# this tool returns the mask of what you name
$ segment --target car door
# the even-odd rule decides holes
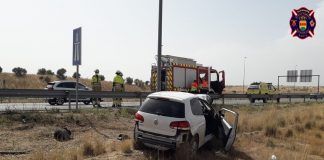
[[[223,134],[221,134],[226,136],[221,138],[223,138],[224,145],[224,149],[225,151],[229,151],[233,144],[235,140],[237,128],[239,114],[231,110],[224,108],[223,107],[220,111],[220,117],[222,128],[221,132],[223,132]],[[227,114],[232,114],[233,118],[231,125],[227,120],[226,122],[225,115]]]
[[[203,145],[205,140],[206,124],[206,122],[203,111],[203,105],[198,98],[195,98],[190,100],[190,105],[191,111],[193,115],[193,116],[190,117],[191,129],[193,135],[198,134],[199,136],[199,147]]]
[[[84,85],[80,83],[78,83],[78,90],[82,92],[83,91],[89,91],[87,87]],[[80,100],[86,100],[90,101],[90,98],[82,97],[81,96]]]

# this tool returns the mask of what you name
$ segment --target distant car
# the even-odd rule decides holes
[[[150,94],[135,115],[134,140],[134,146],[139,149],[144,145],[150,147],[157,148],[161,150],[177,149],[185,144],[190,144],[190,153],[195,153],[198,149],[208,142],[215,138],[219,140],[226,151],[230,149],[235,140],[238,117],[238,113],[223,108],[217,113],[208,103],[208,102],[202,99],[197,95],[181,92],[164,91],[166,92],[158,92]],[[232,127],[224,118],[225,112],[233,114],[235,119]]]
[[[46,87],[45,89],[48,90],[56,90],[71,91],[75,91],[76,86],[76,82],[74,81],[55,81],[53,82],[49,82]],[[51,105],[63,105],[64,103],[69,101],[69,99],[61,97],[58,97],[54,98],[48,99],[48,103]],[[80,83],[78,83],[78,90],[83,91],[90,91],[93,90],[84,85]],[[84,103],[84,104],[88,105],[92,102],[92,98],[87,98],[83,99],[79,99],[79,101]],[[71,98],[71,102],[75,102],[76,101],[75,98]]]
[[[310,99],[316,99],[314,100],[323,99],[324,95],[323,97],[323,94],[317,93],[312,93],[314,94],[310,94]]]

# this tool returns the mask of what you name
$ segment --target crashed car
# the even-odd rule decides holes
[[[222,142],[222,146],[225,151],[229,150],[234,142],[236,134],[236,130],[238,121],[238,115],[236,112],[223,108],[218,112],[215,111],[206,100],[199,98],[202,96],[181,92],[163,91],[150,94],[135,115],[134,140],[134,144],[136,148],[143,145],[163,150],[173,149],[175,150],[184,144],[190,144],[193,153],[205,144],[215,138],[216,138]],[[224,118],[226,112],[235,116],[234,121],[231,126]]]

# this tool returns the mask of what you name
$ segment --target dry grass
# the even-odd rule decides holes
[[[132,153],[132,150],[133,140],[127,139],[129,140],[125,140],[121,142],[120,147],[120,151],[123,153],[127,153],[125,154]]]
[[[17,89],[41,89],[45,88],[47,84],[44,80],[40,79],[41,76],[38,75],[28,74],[24,77],[19,77],[21,78],[16,77],[14,74],[10,73],[1,73],[0,76],[0,88]],[[136,92],[149,91],[149,87],[147,85],[145,88],[141,88],[137,86],[133,85],[129,85],[125,84],[125,90],[129,92]],[[103,81],[102,84],[102,89],[105,91],[111,91],[112,89],[112,82],[110,81]],[[89,79],[81,78],[79,81],[87,86],[91,87],[91,80]],[[53,81],[58,80],[56,76],[49,76],[52,82]],[[70,80],[74,80],[73,78],[69,77],[66,79]],[[5,80],[5,84],[3,84],[3,80]]]
[[[38,151],[33,153],[29,159],[32,160],[82,160],[83,158],[83,157],[79,149],[69,149],[65,150],[53,150],[47,153],[43,151]]]
[[[89,134],[84,137],[83,138],[81,142],[81,147],[73,148],[67,148],[63,150],[51,150],[50,152],[40,151],[34,152],[31,156],[30,160],[81,160],[88,157],[93,157],[106,153],[106,147],[104,143],[98,139],[94,138],[92,134]]]
[[[115,141],[113,141],[110,145],[110,151],[113,152],[117,150],[117,146]]]
[[[316,93],[317,91],[317,86],[308,86],[310,87],[302,86],[296,86],[295,91],[293,86],[280,86],[280,93],[312,93]],[[242,93],[242,86],[227,86],[226,85],[224,93]],[[323,93],[324,93],[324,87],[322,86],[320,86],[320,92]],[[249,85],[245,86],[245,89],[244,93],[245,93],[248,86]],[[276,85],[275,87],[277,87]]]
[[[82,143],[81,151],[83,155],[84,156],[88,157],[97,156],[101,154],[106,153],[106,148],[104,143],[98,139],[96,138],[92,135],[88,135],[83,138]]]
[[[279,159],[285,159],[293,155],[293,157],[301,157],[309,159],[314,159],[310,157],[319,156],[324,158],[324,152],[323,147],[324,141],[322,138],[324,134],[322,129],[324,124],[324,104],[305,104],[303,105],[272,105],[260,107],[244,107],[236,109],[240,115],[238,132],[239,130],[238,139],[235,143],[237,147],[241,148],[251,155],[255,155],[256,159],[262,159],[269,158],[269,155],[275,153]],[[258,154],[252,149],[258,148]],[[265,144],[263,148],[261,144]]]

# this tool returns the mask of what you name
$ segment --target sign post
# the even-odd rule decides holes
[[[79,65],[81,65],[81,27],[80,27],[73,30],[73,65],[77,66],[76,67],[76,99],[76,109],[78,109],[78,91],[79,85],[78,87],[79,81]]]
[[[278,76],[278,85],[277,87],[279,91],[280,79],[280,78],[285,77],[287,77],[287,82],[292,82],[296,83],[299,76],[300,80],[300,82],[312,82],[312,77],[316,77],[318,78],[317,91],[318,95],[320,92],[320,75],[313,75],[313,74],[312,70],[300,70],[300,75],[298,75],[298,71],[296,70],[288,70],[286,76]]]
[[[157,91],[161,91],[161,67],[162,63],[161,65],[162,48],[162,14],[163,4],[163,0],[159,0],[159,12],[158,29],[158,52],[157,69]]]

